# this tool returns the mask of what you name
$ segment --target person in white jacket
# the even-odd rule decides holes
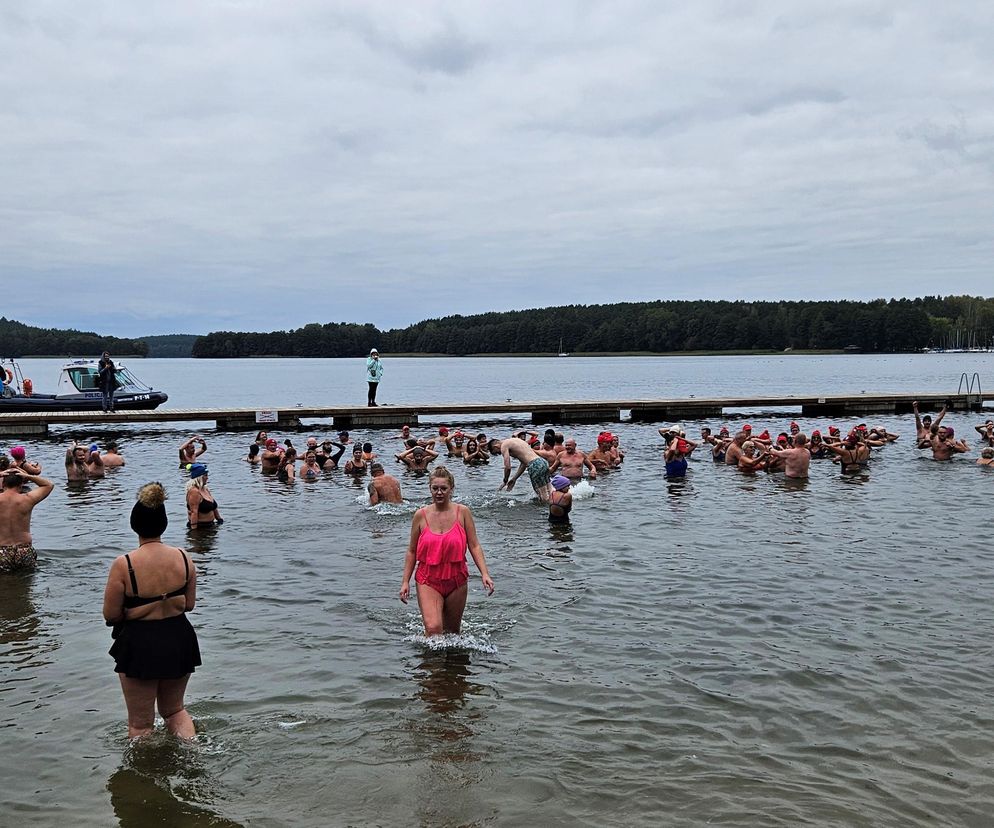
[[[368,389],[368,406],[373,407],[377,406],[376,399],[377,388],[383,373],[383,366],[376,348],[372,348],[366,362]]]

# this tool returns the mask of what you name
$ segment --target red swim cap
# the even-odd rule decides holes
[[[768,440],[770,439],[770,435],[768,431],[769,430],[764,430],[760,436],[759,437],[760,440]]]
[[[744,424],[742,427],[742,431],[751,431],[753,427],[749,424]]]

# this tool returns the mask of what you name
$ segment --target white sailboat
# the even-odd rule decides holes
[[[563,340],[561,337],[559,345],[559,350],[558,357],[568,357],[569,353],[563,351]]]

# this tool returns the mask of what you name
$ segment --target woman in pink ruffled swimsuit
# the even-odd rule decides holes
[[[481,575],[483,585],[492,595],[494,587],[476,531],[470,508],[450,501],[455,486],[453,476],[443,465],[432,470],[429,480],[432,504],[417,511],[414,516],[399,597],[405,605],[409,599],[411,575],[416,573],[417,595],[427,637],[447,633],[459,633],[467,596],[468,570],[465,553],[468,548]]]

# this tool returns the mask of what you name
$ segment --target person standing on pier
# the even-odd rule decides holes
[[[116,367],[111,358],[108,351],[104,351],[101,358],[98,363],[98,376],[99,386],[102,396],[102,408],[105,413],[110,412],[114,412],[114,404],[113,395],[118,385],[116,377]]]
[[[367,406],[372,407],[377,406],[376,399],[376,394],[378,389],[378,385],[382,378],[383,372],[383,366],[376,348],[372,348],[366,362],[368,389],[368,397]]]

